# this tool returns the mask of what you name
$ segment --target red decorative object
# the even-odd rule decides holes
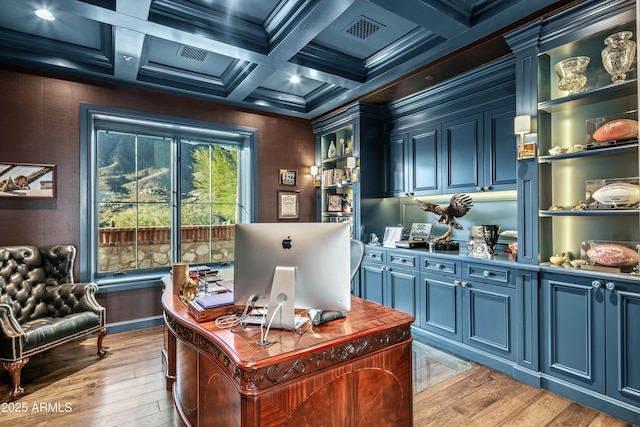
[[[618,267],[631,266],[637,264],[639,260],[638,253],[630,248],[619,244],[599,244],[587,250],[586,255],[592,260],[601,265],[612,267]]]
[[[595,131],[593,135],[593,139],[600,142],[603,141],[620,140],[638,137],[638,123],[636,120],[626,119],[615,119],[604,124]]]

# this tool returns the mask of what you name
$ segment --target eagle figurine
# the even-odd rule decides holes
[[[433,241],[450,241],[450,236],[454,228],[458,229],[462,229],[462,226],[455,220],[467,214],[473,205],[471,197],[465,194],[456,194],[451,197],[449,205],[447,206],[438,205],[430,202],[415,200],[418,205],[423,211],[432,212],[440,216],[437,221],[439,223],[448,225],[448,230],[441,236],[433,239]]]

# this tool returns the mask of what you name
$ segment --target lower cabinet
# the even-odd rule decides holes
[[[640,336],[637,331],[640,324],[640,285],[619,280],[615,280],[556,274],[543,274],[541,284],[540,342],[541,354],[541,371],[551,376],[634,405],[640,404]]]
[[[401,249],[368,247],[361,271],[361,287],[362,297],[412,314],[415,318],[415,332],[445,349],[508,373],[520,380],[549,390],[633,423],[640,424],[640,281],[598,272],[568,272],[518,268],[506,263]]]
[[[398,251],[377,247],[367,247],[361,270],[361,297],[410,314],[416,318],[416,324],[419,324],[419,314],[418,281],[419,277],[418,262],[418,256],[413,254],[409,251]]]
[[[425,256],[423,265],[428,271],[430,265],[439,265],[445,273],[437,274],[430,272],[421,274],[421,293],[422,317],[421,328],[464,343],[473,347],[509,360],[516,360],[516,290],[513,272],[510,268],[492,266],[487,264],[463,262],[457,274],[452,273],[447,275],[446,271],[454,271],[441,261],[437,262]]]

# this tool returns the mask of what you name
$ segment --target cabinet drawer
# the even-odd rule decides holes
[[[449,276],[456,277],[460,277],[461,263],[458,261],[449,260],[445,259],[436,259],[425,257],[423,257],[421,265],[422,267],[422,271],[432,273],[438,273]]]
[[[514,275],[511,269],[507,267],[496,266],[492,265],[471,263],[465,263],[463,274],[464,279],[471,279],[504,286],[514,285]]]
[[[366,249],[363,261],[373,262],[380,263],[384,263],[385,261],[385,256],[386,252],[385,250],[375,249],[366,248]]]
[[[417,256],[408,254],[389,252],[388,257],[387,263],[391,265],[400,266],[407,268],[412,268],[417,269],[418,265]]]

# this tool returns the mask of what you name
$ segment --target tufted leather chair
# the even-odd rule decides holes
[[[98,333],[98,354],[101,358],[106,354],[101,345],[106,332],[105,325],[106,316],[105,309],[99,305],[95,299],[95,293],[98,289],[95,284],[73,284],[73,267],[76,251],[74,245],[54,245],[40,248],[33,246],[22,246],[0,247],[0,358],[6,370],[12,375],[13,387],[9,396],[14,397],[21,395],[24,391],[20,384],[21,369],[33,355],[90,333]]]

